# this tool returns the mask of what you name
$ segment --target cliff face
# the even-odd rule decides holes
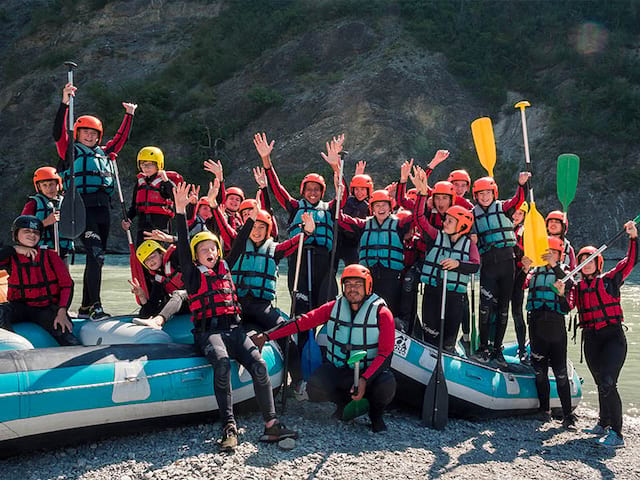
[[[448,72],[445,56],[419,48],[406,35],[398,18],[392,12],[373,21],[366,18],[342,19],[312,27],[261,53],[228,79],[200,93],[196,102],[165,120],[175,132],[187,128],[199,130],[201,139],[159,138],[135,125],[127,148],[120,157],[126,200],[130,197],[135,171],[135,152],[145,144],[156,144],[166,152],[167,168],[181,171],[190,181],[206,186],[210,178],[200,169],[202,161],[216,153],[224,163],[227,185],[239,185],[249,192],[255,191],[251,170],[259,161],[252,143],[252,134],[263,131],[276,142],[272,160],[281,178],[295,196],[301,176],[310,171],[328,172],[319,154],[329,138],[341,132],[346,134],[346,174],[352,175],[356,161],[367,161],[367,169],[379,187],[397,179],[401,162],[413,157],[424,166],[439,147],[452,151],[451,157],[434,172],[433,181],[444,179],[453,168],[467,168],[474,178],[484,174],[475,154],[469,123],[491,111],[498,150],[496,173],[502,198],[514,193],[517,171],[525,169],[520,114],[512,105],[527,96],[527,92],[510,92],[504,105],[486,105]],[[28,19],[48,2],[10,0],[3,5],[0,58],[3,81],[0,86],[0,167],[5,175],[0,188],[5,200],[0,219],[6,226],[19,212],[32,188],[30,177],[37,166],[57,162],[50,131],[66,75],[61,62],[69,58],[77,62],[77,114],[102,113],[83,96],[89,82],[101,82],[105,89],[157,77],[171,61],[189,47],[203,20],[225,14],[222,3],[143,1],[111,2],[93,11],[83,2],[71,20],[31,32]],[[592,170],[581,174],[578,194],[570,209],[570,233],[576,243],[601,241],[636,214],[637,190],[622,191]],[[538,209],[544,212],[560,207],[555,195],[555,161],[566,141],[555,137],[550,127],[550,109],[529,98],[533,106],[526,111]],[[126,101],[139,101],[139,114],[163,107],[145,91],[128,89]],[[227,124],[242,118],[234,132],[215,144],[222,123]],[[198,89],[198,85],[171,90],[167,95],[180,96]],[[627,167],[638,146],[627,149],[626,158],[614,160]],[[113,246],[122,247],[124,238],[115,227]],[[106,126],[105,136],[114,135],[118,120]],[[577,143],[572,153],[588,157]]]

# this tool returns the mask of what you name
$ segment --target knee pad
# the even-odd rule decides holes
[[[568,379],[568,374],[566,368],[556,373],[554,371],[556,382],[559,385],[563,385],[568,384],[569,380]]]
[[[499,318],[499,323],[504,326],[508,324],[508,312],[503,312],[501,311],[498,316]]]
[[[249,367],[250,372],[255,381],[257,381],[261,383],[265,381],[268,377],[267,373],[268,373],[267,367],[265,362],[261,359],[262,360],[252,362]]]
[[[599,393],[606,397],[615,392],[616,388],[616,384],[613,379],[610,375],[606,375],[600,378],[600,383],[597,385]]]

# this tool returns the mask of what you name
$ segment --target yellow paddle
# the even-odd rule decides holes
[[[485,169],[489,176],[493,177],[493,171],[496,161],[496,149],[494,135],[491,120],[489,117],[482,117],[473,121],[471,125],[473,139],[480,163]]]
[[[529,181],[529,190],[530,194],[529,205],[529,211],[525,218],[523,232],[524,255],[532,260],[532,266],[544,266],[547,262],[540,257],[549,249],[548,240],[548,236],[544,217],[537,210],[534,198],[533,188]],[[520,101],[514,107],[520,109],[521,113],[523,136],[527,171],[531,172],[531,165],[528,140],[525,110],[531,104],[527,101]]]

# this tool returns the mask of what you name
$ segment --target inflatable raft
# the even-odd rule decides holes
[[[188,315],[176,317],[167,323],[163,332],[114,319],[97,322],[75,321],[74,330],[85,346],[61,347],[39,326],[27,323],[15,325],[16,334],[0,329],[0,381],[0,454],[5,456],[20,451],[50,444],[61,437],[77,441],[81,438],[94,437],[99,433],[152,424],[154,419],[166,424],[167,418],[215,412],[218,408],[213,391],[213,374],[211,366],[195,349],[191,335],[191,323]],[[234,405],[254,398],[251,376],[244,368],[233,362],[231,377]],[[282,378],[282,357],[278,348],[268,343],[262,351],[273,386],[279,386]]]

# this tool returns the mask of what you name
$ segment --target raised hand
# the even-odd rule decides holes
[[[153,240],[166,243],[174,243],[174,237],[170,234],[158,229],[155,229],[150,232],[144,231],[143,233],[145,240]]]
[[[341,159],[339,153],[343,147],[333,140],[326,143],[327,153],[321,152],[322,158],[330,165],[334,172],[339,173],[340,163]]]
[[[209,183],[209,189],[207,194],[207,198],[210,206],[214,209],[217,205],[217,197],[219,192],[220,182],[216,177],[214,181]]]
[[[128,282],[131,286],[131,292],[137,297],[141,304],[146,304],[148,300],[140,283],[139,280],[134,278],[133,280],[128,280]]]
[[[181,183],[173,187],[173,192],[176,210],[176,213],[182,214],[186,214],[186,206],[189,202],[189,197],[194,186],[186,183]]]
[[[401,165],[400,180],[401,183],[406,183],[411,171],[413,167],[414,159],[412,158],[408,162],[406,161]]]
[[[218,180],[223,181],[223,168],[220,160],[216,161],[209,159],[204,162],[204,170],[213,173]]]
[[[633,220],[626,222],[624,226],[624,227],[627,233],[631,239],[636,239],[638,236],[637,226]]]
[[[193,189],[189,197],[189,203],[196,205],[199,199],[200,189],[200,184]]]
[[[275,141],[273,140],[269,143],[267,140],[266,133],[261,133],[263,134],[257,133],[254,136],[253,141],[257,151],[263,162],[264,168],[271,168],[271,163],[270,156],[274,146]]]
[[[419,192],[419,193],[423,195],[427,195],[428,191],[426,180],[426,173],[422,168],[418,166],[413,166],[413,173],[410,177],[411,181]]]
[[[266,174],[264,168],[258,166],[258,167],[253,168],[253,172],[254,178],[260,189],[268,187],[268,183]]]
[[[428,167],[433,171],[436,167],[438,165],[448,158],[450,154],[451,153],[447,150],[438,150],[431,161],[428,165]]]
[[[138,105],[136,104],[124,102],[122,102],[122,104],[125,109],[126,113],[133,115],[135,114],[135,110],[137,109]]]
[[[333,142],[336,146],[336,147],[339,154],[343,149],[343,145],[345,138],[345,134],[341,134],[336,137],[335,135],[332,139],[332,144]]]
[[[519,185],[524,186],[531,176],[531,173],[529,172],[520,172],[518,180]]]
[[[355,171],[355,175],[360,175],[364,174],[366,166],[366,161],[358,161],[356,164]]]
[[[63,89],[62,102],[63,104],[68,105],[69,105],[71,96],[75,96],[75,93],[77,89],[73,84],[69,83],[67,83]]]

